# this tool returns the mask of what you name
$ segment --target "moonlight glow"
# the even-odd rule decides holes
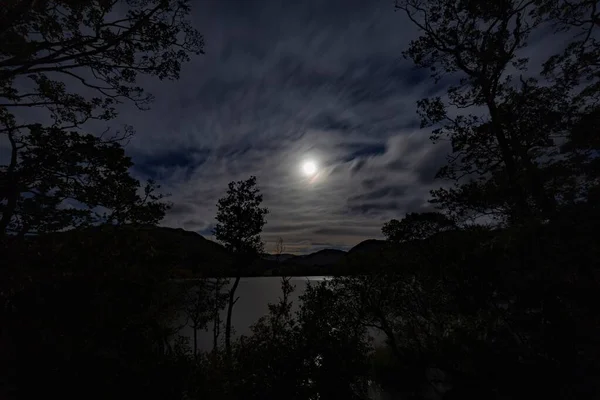
[[[307,176],[311,176],[315,174],[317,171],[317,167],[316,162],[308,160],[310,161],[305,161],[302,165],[302,169],[303,173]]]

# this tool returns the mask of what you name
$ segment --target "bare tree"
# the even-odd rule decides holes
[[[276,261],[279,262],[281,261],[281,256],[285,251],[285,246],[283,240],[283,238],[279,237],[276,242],[276,246],[275,251]]]

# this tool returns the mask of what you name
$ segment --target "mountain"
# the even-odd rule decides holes
[[[366,254],[377,253],[384,249],[386,244],[385,240],[368,239],[360,243],[352,248],[348,251],[348,255],[351,256]]]
[[[264,261],[265,260],[272,261],[278,261],[283,262],[299,256],[296,255],[287,253],[283,253],[279,255],[273,254],[267,254],[263,256]]]
[[[15,265],[22,262],[31,265],[45,265],[76,270],[89,269],[104,270],[108,265],[112,268],[133,267],[141,273],[153,271],[159,273],[181,278],[187,278],[205,276],[234,276],[232,256],[221,245],[205,238],[197,233],[177,228],[123,225],[125,226],[101,226],[31,237],[26,240],[19,259],[14,260]],[[348,252],[335,249],[325,249],[305,255],[282,254],[278,257],[274,255],[267,255],[244,267],[243,276],[267,276],[286,275],[301,276],[346,274],[350,265],[365,264],[359,261],[371,254],[377,255],[384,246],[385,242],[381,240],[367,240],[354,247]]]
[[[207,275],[218,274],[228,270],[232,264],[232,259],[223,246],[209,240],[194,232],[165,227],[124,225],[122,226],[100,226],[30,237],[25,241],[21,256],[32,265],[44,263],[58,268],[101,269],[105,266],[134,266],[141,269],[170,271],[178,276],[183,271],[183,275]]]
[[[340,250],[332,249],[325,249],[306,255],[298,256],[288,260],[288,262],[299,265],[312,266],[321,266],[332,265],[338,263],[346,254],[346,252]]]

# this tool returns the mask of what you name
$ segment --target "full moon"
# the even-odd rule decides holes
[[[303,171],[305,175],[310,176],[314,175],[317,171],[317,166],[315,162],[313,161],[305,161],[302,165],[302,171]]]

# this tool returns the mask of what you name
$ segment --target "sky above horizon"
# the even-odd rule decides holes
[[[195,231],[210,239],[215,222],[216,202],[226,191],[228,182],[255,175],[270,213],[262,237],[271,252],[278,237],[283,238],[288,253],[304,253],[326,248],[347,249],[368,238],[381,238],[381,225],[392,218],[401,219],[406,213],[431,209],[427,201],[431,189],[440,186],[432,177],[445,160],[447,144],[430,144],[428,130],[420,130],[416,109],[416,100],[445,92],[444,87],[430,79],[427,71],[418,70],[401,54],[418,32],[401,12],[395,12],[393,0],[353,1],[204,1],[192,2],[192,24],[204,34],[206,54],[194,58],[183,67],[179,81],[165,82],[144,78],[140,84],[156,97],[150,111],[141,112],[126,106],[113,124],[132,124],[137,133],[125,149],[135,163],[133,174],[140,179],[153,178],[159,182],[173,205],[161,225]],[[300,167],[305,160],[311,160],[318,166],[316,175],[304,176]]]
[[[431,181],[437,169],[444,162],[447,149],[443,144],[431,145],[428,130],[420,130],[415,101],[444,91],[442,87],[434,84],[426,71],[417,70],[401,53],[417,32],[400,12],[394,12],[394,1],[201,1],[193,2],[191,20],[204,36],[206,53],[184,65],[179,81],[167,82],[145,79],[140,83],[157,98],[150,111],[140,112],[128,106],[113,124],[128,123],[138,132],[125,149],[135,162],[134,173],[140,179],[151,177],[159,182],[173,204],[162,225],[195,231],[210,239],[215,222],[216,202],[226,192],[228,182],[255,175],[270,213],[262,236],[270,252],[277,237],[283,238],[287,252],[304,253],[326,248],[347,249],[368,238],[381,238],[381,225],[392,218],[401,219],[405,213],[431,208],[427,203],[429,190],[438,186]],[[301,167],[304,160],[313,160],[318,166],[317,176],[304,176]]]

